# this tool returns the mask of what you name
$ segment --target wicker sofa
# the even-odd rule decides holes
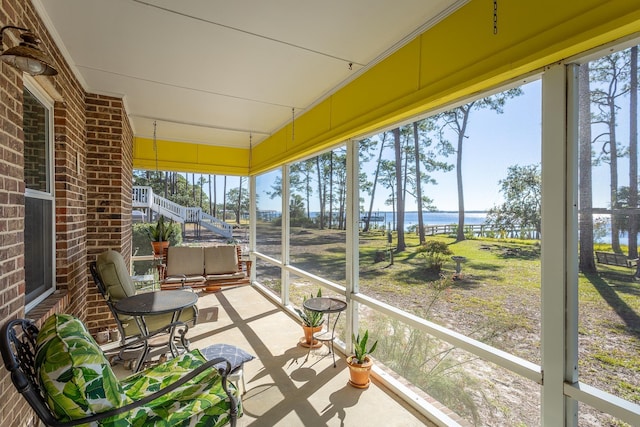
[[[241,259],[241,247],[237,245],[218,245],[220,246],[199,247],[177,246],[167,248],[166,263],[159,265],[159,272],[161,289],[176,289],[184,286],[214,288],[218,286],[250,284],[251,261]]]

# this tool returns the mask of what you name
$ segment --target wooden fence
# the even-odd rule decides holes
[[[540,239],[539,233],[535,229],[525,228],[526,229],[517,228],[506,230],[497,229],[486,224],[470,224],[472,225],[464,225],[465,235],[470,235],[474,237],[489,237],[503,239]],[[456,234],[458,228],[457,224],[440,224],[438,225],[425,225],[424,227],[425,235]],[[416,226],[416,234],[419,232]]]

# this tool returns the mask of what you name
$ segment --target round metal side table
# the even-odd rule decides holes
[[[343,311],[348,307],[345,301],[339,299],[328,297],[318,297],[308,299],[303,303],[303,307],[308,310],[325,314],[327,315],[327,329],[313,335],[313,338],[321,341],[330,343],[330,352],[333,356],[333,366],[336,367],[335,353],[334,350],[333,345],[335,338],[335,329],[342,310]],[[330,324],[331,315],[337,313],[332,327],[330,330],[331,322]],[[309,351],[305,360],[305,363],[307,361],[312,348],[309,346]]]

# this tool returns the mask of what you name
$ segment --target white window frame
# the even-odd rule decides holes
[[[44,107],[47,111],[47,157],[47,170],[48,190],[44,192],[36,190],[25,188],[25,198],[31,198],[51,201],[52,205],[51,214],[51,265],[52,269],[51,274],[52,281],[51,285],[47,290],[32,301],[25,305],[25,312],[28,312],[52,294],[56,289],[56,274],[55,269],[56,265],[55,210],[56,212],[55,193],[54,168],[54,102],[38,84],[35,79],[26,75],[24,77],[24,89],[28,90]],[[30,261],[25,259],[25,264]]]

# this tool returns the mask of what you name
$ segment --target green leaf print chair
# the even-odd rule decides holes
[[[0,338],[0,349],[5,366],[10,373],[13,384],[47,426],[151,426],[222,426],[229,423],[234,426],[242,410],[237,390],[227,379],[227,375],[233,368],[229,360],[220,357],[207,360],[199,350],[190,351],[168,361],[120,380],[116,378],[106,358],[81,321],[74,316],[63,314],[54,314],[46,320],[39,331],[33,321],[25,319],[11,320],[3,326]]]
[[[90,263],[90,270],[94,281],[98,289],[104,298],[117,324],[120,334],[122,346],[126,346],[127,340],[140,337],[141,333],[137,323],[132,317],[118,313],[114,308],[114,304],[122,299],[136,294],[136,290],[122,255],[118,251],[108,250],[99,255],[94,263]],[[188,327],[196,324],[198,312],[195,306],[184,310],[178,320],[184,324],[180,329],[179,337],[184,348],[188,349],[188,342],[185,336]],[[171,325],[172,313],[144,317],[150,332],[160,331]]]

